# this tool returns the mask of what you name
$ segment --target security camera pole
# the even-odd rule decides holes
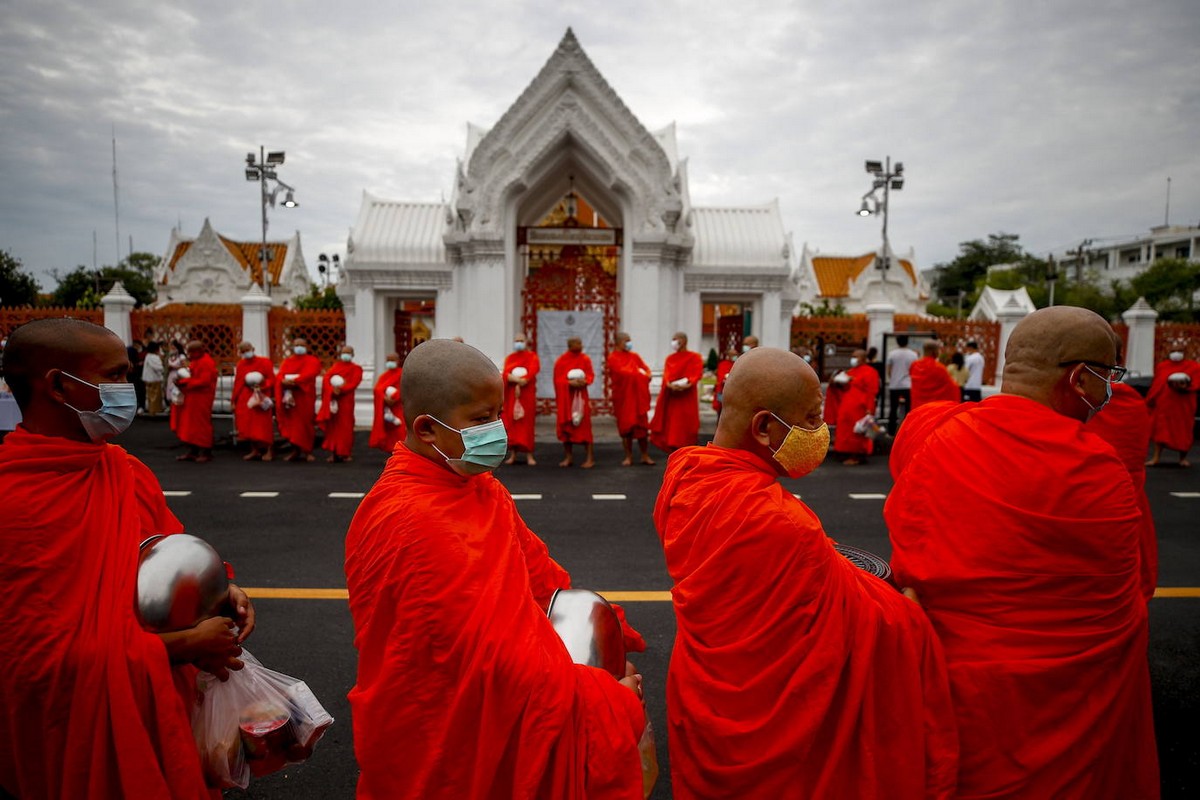
[[[294,197],[294,188],[280,180],[277,176],[275,168],[285,162],[285,151],[273,151],[267,154],[262,146],[257,158],[253,152],[246,154],[246,163],[245,174],[247,181],[260,182],[262,235],[257,274],[252,272],[252,280],[260,286],[269,296],[272,284],[268,278],[269,253],[266,240],[268,223],[267,214],[268,203],[273,209],[278,194],[282,188],[287,190],[283,204],[287,209],[299,206]],[[274,186],[268,189],[268,181],[274,182]]]
[[[887,233],[889,194],[890,190],[899,190],[903,188],[903,164],[898,161],[893,169],[889,155],[884,162],[869,160],[864,163],[866,171],[874,175],[872,188],[862,196],[862,205],[857,213],[861,216],[877,214],[882,216],[882,255],[877,261],[877,267],[881,272],[882,281],[887,282],[887,273],[891,264],[891,251]],[[875,194],[881,187],[883,191],[882,200]]]

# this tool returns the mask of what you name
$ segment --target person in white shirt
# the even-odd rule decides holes
[[[146,396],[146,409],[149,414],[154,415],[160,414],[164,411],[163,392],[163,385],[165,374],[163,362],[159,353],[160,343],[152,341],[147,343],[142,368],[142,380],[145,386]]]
[[[984,365],[984,357],[979,351],[976,340],[971,340],[966,343],[965,365],[968,372],[968,377],[962,391],[964,402],[979,402],[982,398],[982,381]]]
[[[900,421],[911,406],[911,391],[910,367],[919,357],[915,351],[908,347],[908,335],[897,335],[896,340],[898,347],[887,354],[886,361],[888,396],[887,416],[889,433],[895,434]]]

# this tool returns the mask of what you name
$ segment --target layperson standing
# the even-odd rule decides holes
[[[1154,378],[1147,396],[1147,403],[1152,412],[1153,426],[1152,432],[1153,452],[1145,466],[1158,465],[1164,448],[1179,452],[1179,467],[1191,467],[1187,456],[1194,440],[1195,420],[1197,405],[1197,394],[1200,390],[1200,363],[1184,357],[1183,349],[1175,349],[1169,353],[1168,358],[1156,366]]]
[[[292,341],[292,353],[281,364],[277,375],[275,405],[276,416],[281,436],[292,445],[292,450],[285,460],[306,462],[313,461],[312,451],[315,443],[316,383],[321,373],[321,361],[308,353],[306,340],[299,338]]]
[[[837,423],[835,432],[834,451],[849,456],[841,463],[852,466],[865,463],[873,450],[873,440],[862,433],[855,432],[855,428],[864,417],[874,415],[880,382],[878,372],[866,360],[866,350],[859,349],[854,351],[850,360],[850,367],[843,374],[849,379],[837,402]]]
[[[940,401],[957,402],[961,401],[961,389],[938,358],[940,350],[940,342],[930,340],[923,343],[923,356],[909,367],[911,393],[910,398],[911,402],[910,411],[927,403]]]
[[[212,460],[213,432],[212,416],[218,377],[216,364],[201,341],[192,340],[187,346],[188,365],[185,373],[182,369],[176,379],[176,385],[182,395],[182,401],[178,408],[176,419],[175,432],[182,443],[188,446],[188,452],[177,457],[177,460],[204,463]]]
[[[142,378],[146,394],[146,410],[148,414],[156,416],[162,413],[164,409],[164,391],[165,369],[163,361],[160,355],[161,345],[156,341],[149,341],[146,346],[146,351],[143,359]]]
[[[239,344],[239,360],[236,368],[232,390],[232,401],[235,427],[238,440],[248,442],[251,450],[242,458],[247,461],[271,461],[273,457],[274,429],[274,368],[270,358],[256,355],[253,344],[245,340]]]
[[[669,454],[680,447],[696,445],[699,433],[698,385],[703,377],[704,367],[700,354],[687,349],[688,337],[682,332],[676,332],[671,341],[672,352],[665,359],[661,386],[650,428],[650,440],[657,447]]]
[[[595,376],[591,359],[583,350],[582,340],[576,336],[567,339],[567,349],[555,362],[553,375],[556,397],[556,408],[557,418],[556,433],[564,449],[564,457],[558,466],[567,468],[573,464],[573,444],[585,445],[585,459],[580,468],[589,469],[594,467],[593,436],[588,388],[594,381]]]
[[[887,354],[886,364],[888,395],[888,407],[887,414],[889,431],[894,434],[901,419],[911,408],[911,387],[910,368],[919,356],[908,345],[909,339],[908,335],[896,335],[897,347]]]
[[[354,349],[348,345],[341,348],[338,359],[325,373],[322,380],[321,404],[316,420],[324,432],[322,447],[331,454],[327,458],[328,463],[339,463],[351,461],[354,435],[355,416],[354,412],[356,391],[362,380],[363,368],[353,362]]]
[[[968,377],[962,388],[963,402],[979,402],[982,398],[982,385],[985,360],[975,340],[969,340],[965,346],[966,352],[964,363],[968,373]]]
[[[633,349],[629,333],[620,332],[616,335],[614,349],[607,359],[607,367],[617,428],[624,450],[623,466],[631,466],[633,462],[633,439],[638,440],[641,464],[651,465],[655,463],[648,453],[650,390],[651,370],[641,357]]]
[[[957,796],[961,798],[1158,798],[1159,786],[1149,682],[1147,608],[1141,585],[1141,513],[1129,473],[1113,449],[1083,423],[1105,404],[1123,370],[1116,365],[1116,338],[1106,320],[1086,309],[1058,305],[1032,313],[1016,326],[1006,347],[1002,392],[979,403],[934,403],[913,412],[899,432],[889,460],[895,483],[884,508],[894,552],[892,564],[900,584],[914,587],[945,648],[962,747]]]
[[[512,465],[518,453],[524,453],[526,463],[531,466],[536,465],[534,457],[535,430],[537,413],[536,378],[540,368],[540,360],[536,352],[529,348],[525,334],[517,334],[514,338],[512,352],[506,357],[502,373],[504,382],[504,405],[502,415],[508,436],[510,452],[504,463]]]
[[[385,369],[379,376],[373,388],[374,408],[373,423],[368,445],[390,454],[398,442],[403,440],[406,434],[403,418],[402,396],[400,390],[402,370],[398,353],[388,353]]]

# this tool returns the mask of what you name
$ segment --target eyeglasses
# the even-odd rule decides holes
[[[1102,379],[1110,383],[1116,383],[1121,381],[1125,375],[1127,371],[1125,367],[1109,365],[1097,362],[1086,360],[1073,360],[1069,361],[1060,362],[1058,366],[1063,367],[1075,364],[1083,364],[1087,366],[1096,368],[1096,370],[1089,370]]]

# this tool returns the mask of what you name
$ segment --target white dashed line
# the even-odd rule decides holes
[[[166,497],[184,497],[189,496],[193,493],[191,491],[183,490],[164,490],[162,494]]]
[[[279,492],[256,491],[249,491],[240,493],[240,497],[245,498],[274,498],[279,496]]]
[[[627,496],[624,494],[592,494],[592,500],[626,500]]]
[[[886,499],[887,495],[883,493],[850,493],[848,498],[856,500],[882,500]]]
[[[1171,492],[1170,494],[1174,497],[1191,499],[1192,498],[1200,498],[1200,492]]]
[[[359,499],[365,497],[365,492],[330,492],[328,495],[329,498],[338,499]]]
[[[794,494],[792,495],[795,499],[802,500],[802,496],[799,494],[792,493]]]
[[[513,500],[541,500],[544,496],[538,492],[533,494],[511,494]]]

